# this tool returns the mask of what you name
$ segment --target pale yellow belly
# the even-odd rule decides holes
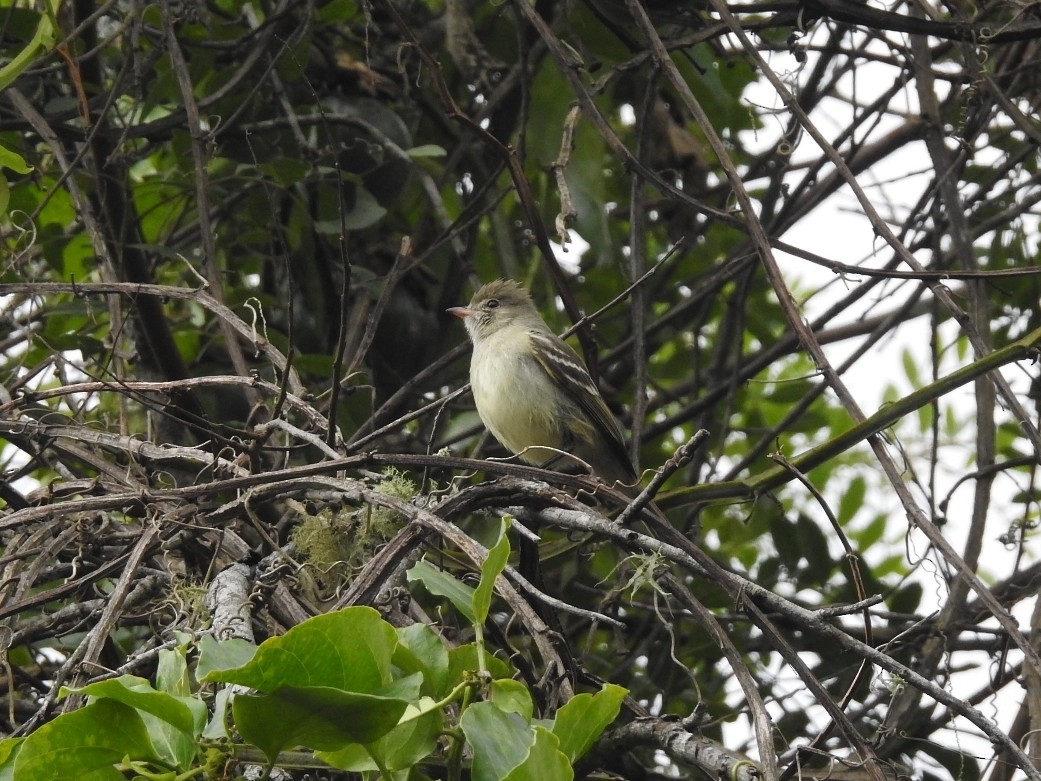
[[[563,432],[553,423],[559,418],[554,401],[557,394],[549,379],[534,359],[510,357],[510,351],[526,351],[523,343],[506,343],[493,338],[481,347],[481,353],[471,365],[471,386],[478,412],[488,429],[505,448],[532,464],[542,464],[552,459],[565,445]],[[552,452],[541,448],[555,448]]]

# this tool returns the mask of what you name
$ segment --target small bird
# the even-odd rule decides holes
[[[506,449],[531,464],[544,467],[579,466],[576,458],[589,465],[603,481],[631,486],[639,482],[620,429],[579,355],[550,329],[537,310],[528,292],[514,280],[495,280],[478,289],[468,306],[448,308],[448,312],[462,319],[473,345],[470,373],[471,387],[480,419]]]

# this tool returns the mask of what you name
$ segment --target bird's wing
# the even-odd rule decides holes
[[[630,457],[617,422],[607,406],[579,356],[571,347],[554,334],[532,331],[528,334],[540,349],[532,350],[539,364],[556,386],[564,389],[569,399],[578,406],[609,446],[616,461],[623,467],[622,471],[635,475]]]

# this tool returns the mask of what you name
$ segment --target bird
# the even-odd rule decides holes
[[[515,280],[499,279],[480,286],[467,306],[450,307],[447,312],[462,319],[473,347],[470,368],[471,389],[481,421],[505,449],[532,465],[556,469],[588,466],[601,480],[631,488],[638,483],[638,476],[624,442],[622,431],[579,355],[551,329],[539,313],[528,291]]]

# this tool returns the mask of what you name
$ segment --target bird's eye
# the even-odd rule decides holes
[[[494,309],[500,307],[500,301],[497,299],[489,299],[486,303],[486,307],[490,309]]]

